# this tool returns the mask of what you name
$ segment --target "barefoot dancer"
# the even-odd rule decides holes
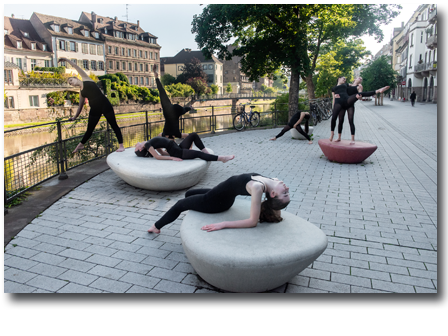
[[[298,112],[292,116],[287,125],[282,129],[280,133],[273,138],[269,139],[274,141],[284,135],[284,133],[293,128],[294,128],[307,139],[309,144],[312,144],[311,138],[308,134],[309,130],[309,124],[310,114],[307,112],[302,112],[300,111]],[[305,120],[305,132],[302,128],[300,124],[304,118]]]
[[[211,189],[193,189],[186,192],[185,198],[180,200],[160,219],[147,231],[151,233],[160,233],[160,229],[164,226],[176,220],[182,212],[189,210],[199,211],[205,213],[218,213],[228,210],[233,204],[237,195],[251,196],[250,218],[244,220],[230,221],[213,224],[205,225],[200,229],[209,232],[226,228],[246,228],[255,227],[258,222],[280,222],[282,219],[280,215],[280,210],[286,207],[290,203],[289,189],[283,182],[277,179],[268,178],[255,173],[248,173],[230,177],[230,178]],[[263,193],[265,193],[266,200],[262,202]]]
[[[206,161],[220,161],[224,163],[234,158],[234,155],[224,156],[217,156],[208,153],[197,133],[191,133],[185,138],[179,146],[175,142],[164,137],[156,137],[146,142],[136,144],[135,149],[135,154],[140,157],[153,157],[159,160],[168,160],[179,161],[199,158]],[[193,142],[202,151],[190,150],[190,148]]]
[[[124,151],[123,138],[119,127],[116,120],[113,108],[107,97],[105,97],[94,81],[88,76],[86,72],[75,63],[64,57],[59,59],[59,62],[64,61],[68,63],[74,67],[82,77],[82,81],[75,77],[71,77],[68,79],[68,83],[73,86],[78,87],[81,89],[79,96],[79,106],[76,115],[68,119],[71,121],[75,120],[81,112],[85,102],[84,98],[88,98],[90,107],[87,129],[82,139],[73,152],[73,153],[83,149],[85,144],[91,136],[102,115],[104,115],[117,137],[119,144],[119,148],[116,152],[120,152]]]
[[[185,138],[188,134],[180,132],[179,125],[179,119],[182,115],[191,110],[190,106],[183,107],[177,104],[172,104],[162,84],[159,79],[159,73],[154,71],[156,79],[156,84],[158,89],[164,117],[165,119],[165,123],[163,131],[159,136],[168,137],[174,139],[174,137],[181,138]],[[194,101],[191,101],[188,105]]]
[[[351,131],[351,144],[354,144],[354,136],[355,132],[354,119],[354,103],[363,97],[373,96],[378,93],[382,93],[387,90],[389,86],[384,87],[375,91],[363,92],[359,92],[358,94],[352,94],[358,92],[358,87],[349,87],[347,86],[345,77],[339,77],[338,80],[337,86],[332,88],[333,102],[333,113],[331,121],[331,135],[329,140],[332,141],[334,136],[334,131],[336,124],[336,119],[339,118],[338,131],[338,139],[334,141],[341,141],[341,136],[345,112],[349,110],[349,120]],[[360,85],[361,78],[360,78],[354,83]],[[352,93],[350,96],[349,93]],[[360,86],[361,90],[362,86]]]

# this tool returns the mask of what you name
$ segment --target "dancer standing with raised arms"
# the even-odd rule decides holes
[[[349,111],[349,120],[351,132],[351,144],[354,144],[354,136],[355,132],[354,119],[354,103],[363,97],[373,96],[378,93],[382,93],[387,90],[389,86],[373,91],[355,93],[358,92],[357,86],[360,85],[361,77],[354,83],[358,85],[349,87],[346,83],[346,77],[339,77],[336,86],[332,88],[333,102],[333,113],[331,121],[331,130],[330,141],[332,141],[334,136],[334,131],[336,124],[336,119],[339,118],[338,131],[338,139],[334,141],[341,141],[341,136],[345,114],[346,111]],[[353,93],[350,96],[349,93]]]
[[[250,216],[247,220],[229,221],[214,224],[204,225],[201,229],[208,232],[219,230],[226,228],[246,228],[255,227],[258,222],[280,222],[282,219],[280,215],[280,210],[286,207],[290,201],[289,189],[282,181],[262,176],[256,173],[245,173],[247,174],[236,175],[219,184],[212,189],[194,189],[187,191],[184,199],[180,200],[160,219],[147,231],[151,233],[160,233],[160,229],[164,226],[176,220],[183,211],[192,210],[205,213],[219,213],[230,209],[238,195],[251,196],[251,201]],[[265,194],[266,200],[262,202],[263,193]]]
[[[112,105],[106,96],[101,91],[93,80],[88,76],[86,72],[75,63],[66,58],[62,57],[59,62],[65,61],[78,71],[82,79],[81,81],[76,77],[71,77],[68,79],[68,83],[73,86],[80,88],[79,101],[79,106],[75,116],[68,119],[71,121],[75,120],[80,114],[85,103],[85,97],[89,100],[90,109],[89,113],[87,129],[82,139],[73,152],[73,153],[83,149],[85,144],[91,136],[102,115],[104,115],[117,137],[119,144],[119,148],[116,152],[121,152],[125,150],[123,144],[123,139],[121,131],[117,123]]]

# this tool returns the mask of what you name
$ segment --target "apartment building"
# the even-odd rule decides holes
[[[169,74],[177,78],[178,75],[182,74],[182,70],[185,63],[190,62],[194,57],[200,60],[203,71],[207,74],[208,78],[207,85],[216,84],[219,88],[218,93],[221,94],[223,93],[223,63],[212,54],[212,58],[207,60],[204,56],[201,51],[193,51],[187,48],[183,48],[179,53],[172,57],[161,57],[161,63],[163,71],[163,74]]]
[[[76,21],[58,17],[33,12],[30,21],[38,34],[45,42],[53,53],[53,62],[54,66],[63,65],[70,68],[68,64],[57,62],[59,58],[65,57],[75,62],[88,73],[91,72],[97,76],[105,74],[105,62],[104,39],[98,32],[94,31],[92,27],[89,23]]]
[[[25,72],[31,71],[37,66],[41,67],[48,66],[53,66],[53,60],[52,53],[49,49],[47,43],[39,36],[29,20],[18,19],[13,17],[8,17],[4,16],[4,61],[13,63],[17,65],[17,67]]]
[[[160,51],[161,47],[157,42],[157,36],[143,30],[140,26],[139,20],[135,23],[118,20],[117,16],[113,18],[98,15],[94,12],[88,13],[83,11],[78,21],[92,27],[92,32],[99,34],[104,41],[105,49],[105,69],[106,73],[111,74],[119,72],[123,73],[128,77],[130,84],[148,87],[155,87],[155,82],[154,71],[159,71],[160,67]]]
[[[245,74],[241,72],[241,57],[237,56],[233,56],[231,60],[221,60],[223,64],[223,85],[225,89],[229,83],[231,85],[233,93],[250,93],[254,88],[253,84]],[[232,52],[236,47],[232,45],[227,45],[228,50]]]

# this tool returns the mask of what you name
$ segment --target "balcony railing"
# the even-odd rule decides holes
[[[436,46],[437,48],[437,34],[435,34],[433,35],[428,38],[426,42],[426,46],[431,49],[435,48]]]
[[[435,8],[430,14],[429,12],[429,16],[428,21],[431,23],[435,23],[433,22],[437,21],[437,9]]]

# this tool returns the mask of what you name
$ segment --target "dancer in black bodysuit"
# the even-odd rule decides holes
[[[378,93],[381,93],[387,90],[389,86],[384,87],[375,91],[359,92],[357,86],[349,86],[345,83],[346,79],[345,77],[339,77],[337,86],[332,88],[333,100],[333,112],[331,122],[331,132],[330,141],[332,141],[334,136],[334,131],[336,124],[336,119],[339,118],[338,133],[338,139],[334,141],[341,141],[341,136],[345,112],[349,110],[349,120],[351,131],[351,136],[352,140],[350,144],[354,144],[354,136],[355,132],[354,119],[354,103],[362,97],[372,96]]]
[[[164,226],[176,220],[183,211],[193,210],[205,213],[218,213],[228,210],[233,204],[237,195],[251,196],[251,201],[250,218],[245,220],[231,221],[207,225],[203,226],[201,229],[209,232],[226,228],[246,228],[256,226],[259,221],[264,222],[278,222],[282,220],[280,216],[280,210],[286,207],[290,203],[289,189],[281,180],[265,177],[255,173],[248,173],[230,177],[227,181],[222,182],[212,189],[194,189],[187,192],[184,199],[180,200],[160,219],[147,231],[151,233],[160,233],[160,229]],[[267,200],[262,203],[262,194],[265,193]]]
[[[119,148],[116,152],[121,152],[125,150],[123,144],[123,139],[121,131],[117,123],[112,105],[106,96],[101,91],[96,84],[87,74],[84,70],[80,68],[77,64],[66,58],[60,58],[58,62],[65,61],[74,67],[82,77],[82,81],[75,77],[71,77],[68,79],[68,83],[73,86],[80,87],[81,89],[79,96],[79,106],[76,115],[68,120],[72,121],[75,120],[81,112],[85,102],[84,98],[88,98],[90,108],[87,129],[82,139],[73,152],[73,153],[83,149],[85,144],[91,136],[102,115],[104,115],[117,137],[119,144]]]
[[[179,146],[175,142],[164,137],[156,137],[144,143],[137,143],[135,147],[135,154],[140,157],[153,157],[159,160],[170,160],[179,161],[199,158],[206,161],[217,161],[226,162],[233,159],[234,155],[228,156],[218,156],[210,154],[206,151],[205,147],[197,133],[190,133]],[[193,142],[201,151],[189,150]]]
[[[308,134],[309,130],[309,124],[310,114],[307,112],[302,112],[300,111],[298,112],[292,116],[287,125],[281,130],[279,134],[269,140],[274,140],[274,141],[284,135],[284,133],[288,131],[293,128],[297,129],[297,131],[305,137],[309,142],[309,144],[312,144],[311,138]],[[305,120],[305,132],[302,128],[300,124],[304,118]]]
[[[161,82],[160,83],[158,72],[155,72],[156,82],[162,107],[163,113],[165,120],[163,131],[160,136],[172,138],[173,140],[174,137],[181,138],[186,137],[188,134],[181,133],[179,127],[179,117],[192,109],[189,106],[183,107],[178,104],[172,104]]]

